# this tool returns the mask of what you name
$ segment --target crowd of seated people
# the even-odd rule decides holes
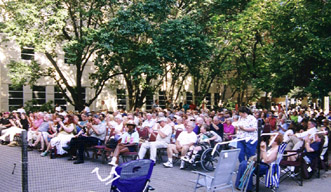
[[[111,138],[118,142],[117,146],[109,156],[111,165],[117,165],[121,153],[136,151],[140,159],[149,158],[156,161],[158,149],[163,147],[167,152],[168,159],[163,167],[173,167],[173,158],[176,157],[182,160],[180,168],[183,168],[184,161],[193,161],[197,152],[213,146],[214,142],[228,141],[234,138],[238,140],[235,147],[240,148],[239,163],[246,161],[251,157],[255,155],[257,142],[257,125],[258,119],[262,121],[265,128],[263,132],[272,133],[278,132],[288,144],[287,149],[297,149],[305,143],[311,144],[316,132],[325,131],[325,140],[330,136],[329,125],[330,115],[325,115],[320,111],[307,108],[294,108],[289,110],[287,115],[282,107],[274,108],[270,110],[257,109],[253,107],[241,107],[236,110],[222,108],[217,110],[182,108],[162,109],[157,106],[151,111],[142,112],[139,108],[132,112],[118,111],[110,112],[106,111],[98,112],[93,112],[86,106],[82,112],[78,113],[70,112],[63,113],[33,112],[29,113],[15,111],[1,113],[0,126],[1,135],[0,142],[9,146],[15,146],[19,144],[14,140],[15,135],[20,134],[22,130],[27,130],[29,149],[39,151],[42,157],[47,156],[55,149],[58,155],[68,155],[70,160],[74,160],[74,164],[84,163],[84,154],[88,147],[105,144]],[[140,129],[146,129],[149,137],[155,137],[153,141],[146,139],[142,140],[138,134]],[[318,150],[312,146],[307,146],[307,151]],[[179,129],[181,134],[175,134]],[[265,140],[267,144],[269,140]]]

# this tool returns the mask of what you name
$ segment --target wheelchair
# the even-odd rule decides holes
[[[209,172],[214,171],[218,162],[220,154],[222,147],[221,145],[217,145],[217,144],[213,146],[215,147],[208,147],[208,148],[204,150],[200,150],[196,155],[193,162],[187,162],[186,160],[186,164],[194,168],[192,169],[196,169],[196,167],[200,165],[203,170],[207,172]]]

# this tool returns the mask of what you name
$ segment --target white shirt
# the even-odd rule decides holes
[[[186,129],[184,125],[185,124],[179,124],[181,125],[176,124],[178,125],[174,125],[175,130],[179,129],[183,129],[181,130],[186,131]]]
[[[240,117],[238,121],[238,126],[243,126],[245,128],[255,128],[255,131],[250,132],[241,130],[238,131],[237,138],[239,139],[246,138],[246,141],[250,140],[254,140],[257,139],[257,120],[253,115],[249,115],[245,118]]]
[[[179,142],[179,144],[183,146],[184,145],[190,144],[192,143],[196,143],[197,139],[197,134],[196,136],[195,132],[191,131],[193,132],[189,133],[186,131],[184,131],[180,133],[177,139]]]
[[[142,128],[147,127],[151,128],[155,125],[155,121],[153,119],[149,120],[147,119],[143,122],[142,127]]]
[[[21,108],[20,107],[17,111],[17,112],[22,113],[26,113],[25,109]]]
[[[316,133],[317,131],[316,127],[315,127],[308,129],[308,130],[301,133],[297,133],[295,134],[298,138],[302,138],[308,136],[309,134],[312,138]]]
[[[61,107],[59,106],[55,108],[56,112],[60,112],[61,111]]]
[[[157,134],[156,141],[161,141],[165,142],[169,144],[170,142],[171,135],[172,133],[172,129],[170,125],[167,124],[162,128],[159,130],[167,136],[163,138],[162,138],[159,133],[158,136]]]
[[[87,105],[84,109],[85,112],[88,113],[90,112],[90,109]]]

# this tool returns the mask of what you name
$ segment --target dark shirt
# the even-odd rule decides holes
[[[215,132],[223,139],[224,128],[222,123],[220,123],[216,126],[220,129],[218,130],[216,130],[211,123],[210,127],[210,130]]]
[[[12,126],[13,125],[7,125],[11,123],[10,122],[8,118],[2,118],[2,122],[1,120],[2,125],[6,126],[8,128]]]
[[[29,123],[27,119],[21,119],[20,122],[22,125],[23,129],[24,129],[28,131],[29,127]]]
[[[200,128],[197,124],[193,130],[193,133],[194,131],[197,135],[200,134]]]
[[[310,144],[310,147],[314,149],[314,152],[306,152],[306,156],[308,157],[311,162],[317,157],[318,157],[319,153],[319,149],[320,149],[321,142],[314,142]]]

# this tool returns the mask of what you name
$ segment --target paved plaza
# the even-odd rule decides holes
[[[39,152],[35,151],[28,152],[29,164],[29,192],[36,192],[103,192],[109,191],[110,187],[99,181],[96,175],[90,172],[96,167],[99,167],[101,176],[104,177],[108,176],[110,170],[110,166],[106,164],[101,164],[100,160],[94,161],[87,159],[84,164],[75,165],[68,161],[66,157],[53,159],[46,157],[40,157]],[[155,192],[189,192],[194,190],[194,183],[190,181],[196,179],[197,175],[188,170],[180,170],[178,164],[173,168],[164,168],[161,164],[157,164],[154,168],[151,180],[151,185],[155,188]],[[11,147],[0,145],[0,192],[21,192],[21,151],[19,147]],[[280,184],[279,192],[296,191],[294,192],[329,191],[331,187],[331,171],[327,172],[322,171],[321,178],[314,178],[309,180],[305,180],[303,187],[298,186],[294,181],[287,180]],[[270,191],[262,185],[259,191]],[[222,190],[226,192],[232,189]],[[197,191],[206,191],[202,189]],[[234,182],[235,177],[232,178]]]

